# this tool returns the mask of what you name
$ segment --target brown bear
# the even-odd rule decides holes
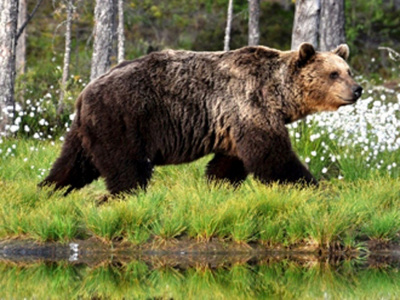
[[[67,187],[66,194],[73,189],[82,187],[101,176],[105,178],[108,190],[113,194],[145,188],[156,165],[179,164],[193,161],[213,152],[214,156],[208,164],[206,174],[211,179],[226,180],[237,186],[251,173],[265,184],[271,182],[317,184],[316,180],[298,158],[292,149],[288,131],[285,125],[315,112],[339,109],[340,106],[354,103],[361,95],[362,89],[354,80],[346,60],[349,54],[348,45],[342,45],[330,52],[316,52],[311,44],[303,43],[297,51],[281,51],[261,46],[252,46],[225,52],[161,51],[130,61],[125,61],[90,83],[79,96],[76,105],[76,116],[66,137],[60,156],[41,185],[53,185],[57,188]]]

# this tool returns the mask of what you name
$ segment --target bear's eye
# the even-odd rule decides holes
[[[330,76],[331,79],[337,79],[339,77],[339,73],[335,71],[331,73]]]

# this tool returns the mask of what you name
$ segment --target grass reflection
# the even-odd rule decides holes
[[[64,262],[58,263],[41,263],[27,264],[0,263],[0,298],[5,299],[69,299],[73,298],[86,299],[100,298],[115,299],[219,299],[355,299],[392,299],[400,297],[400,274],[395,266],[391,265],[367,267],[358,261],[343,261],[334,265],[324,262],[299,262],[288,260],[276,261],[265,261],[258,264],[235,264],[214,269],[207,265],[201,264],[187,268],[181,268],[164,265],[156,267],[145,262],[137,261],[126,263],[108,263],[94,267],[81,264],[71,265]]]

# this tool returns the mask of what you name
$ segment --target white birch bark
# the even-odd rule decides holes
[[[230,49],[229,45],[230,41],[231,29],[232,23],[233,5],[233,0],[229,0],[228,6],[227,17],[227,23],[225,32],[224,43],[224,51],[229,51]]]
[[[67,18],[66,22],[65,41],[65,48],[63,66],[63,72],[62,76],[61,89],[59,101],[57,109],[57,112],[59,115],[63,113],[64,107],[64,101],[65,93],[69,76],[69,71],[71,52],[71,35],[72,21],[74,10],[74,0],[67,0],[63,2],[66,4]]]
[[[15,107],[14,98],[15,68],[15,58],[16,36],[18,12],[18,1],[14,0],[2,0],[0,3],[0,135],[6,135],[6,127],[11,123]]]
[[[249,6],[249,22],[248,26],[249,28],[248,37],[248,45],[250,46],[254,46],[259,44],[260,35],[259,31],[259,27],[260,5],[260,0],[248,0]]]
[[[122,0],[118,0],[118,27],[117,31],[118,35],[118,63],[124,61],[125,49],[125,45],[124,26],[124,14],[123,5],[124,1]]]
[[[26,30],[23,30],[21,34],[18,39],[16,49],[16,70],[18,74],[24,74],[26,70]],[[27,0],[19,0],[19,3],[17,28],[21,27],[26,21],[27,19]]]
[[[318,46],[318,38],[320,19],[320,13],[321,5],[320,0],[297,0],[296,3],[294,24],[292,34],[292,39],[291,50],[297,50],[300,44],[304,42],[311,43],[316,49]]]
[[[96,0],[95,13],[94,38],[93,53],[92,57],[91,70],[91,80],[92,80],[105,73],[109,69],[110,65],[110,57],[112,52],[113,30],[113,25],[114,9],[113,0]]]
[[[321,0],[320,27],[320,47],[319,47],[321,51],[329,51],[335,48],[346,41],[345,34],[345,27],[344,0]]]

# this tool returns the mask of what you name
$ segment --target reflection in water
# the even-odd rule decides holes
[[[170,299],[317,299],[392,299],[400,297],[400,277],[398,259],[396,262],[384,260],[379,263],[375,260],[372,264],[365,260],[341,260],[337,261],[316,259],[306,260],[297,258],[265,257],[258,259],[230,259],[211,262],[200,259],[188,262],[154,256],[132,261],[119,258],[107,258],[106,262],[93,261],[90,263],[61,261],[57,262],[44,261],[16,262],[4,261],[0,262],[0,298],[11,299],[33,298],[38,299],[105,298],[118,299],[122,298],[147,299],[151,298]]]

